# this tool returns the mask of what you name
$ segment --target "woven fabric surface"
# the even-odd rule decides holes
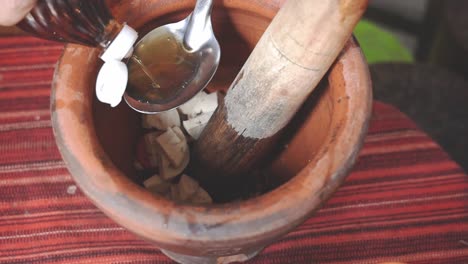
[[[374,106],[373,117],[365,145],[352,172],[345,182],[321,210],[299,227],[275,243],[264,249],[262,253],[247,263],[376,263],[388,261],[398,261],[410,263],[468,263],[468,177],[448,156],[444,151],[409,119],[393,107],[377,102]],[[51,127],[49,108],[50,89],[54,67],[63,49],[63,45],[28,37],[9,37],[0,40],[0,263],[173,263],[154,246],[140,239],[115,223],[100,212],[75,185],[56,147]]]

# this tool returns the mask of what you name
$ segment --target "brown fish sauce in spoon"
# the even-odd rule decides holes
[[[129,80],[127,88],[127,95],[142,102],[149,103],[155,103],[162,102],[167,98],[175,96],[182,90],[194,79],[199,67],[200,56],[196,53],[190,52],[183,46],[182,42],[173,35],[162,30],[148,37],[146,37],[144,41],[139,43],[134,52],[127,63],[129,72]]]
[[[128,62],[129,76],[128,86],[124,97],[129,106],[139,112],[150,114],[169,110],[181,105],[189,100],[206,87],[216,72],[220,58],[220,48],[212,30],[211,18],[212,0],[197,0],[194,11],[185,19],[179,22],[166,25],[154,29],[140,40],[136,45],[133,55]]]

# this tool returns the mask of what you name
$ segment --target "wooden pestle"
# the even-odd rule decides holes
[[[229,199],[227,193],[233,193],[233,188],[239,188],[246,181],[242,177],[270,153],[278,136],[329,69],[350,37],[355,26],[367,7],[367,0],[288,0],[284,4],[267,29],[230,87],[224,100],[219,106],[192,150],[192,173],[210,193],[219,201]]]

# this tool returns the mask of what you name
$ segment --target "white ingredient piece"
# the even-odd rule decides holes
[[[110,104],[113,108],[120,103],[128,82],[128,70],[126,64],[121,61],[127,54],[131,52],[132,48],[138,37],[138,33],[132,28],[126,25],[124,25],[121,30],[115,38],[100,57],[105,62],[99,71],[96,82],[96,96],[101,102]]]
[[[155,114],[143,115],[142,122],[142,126],[147,129],[154,128],[165,131],[169,128],[176,126],[181,126],[180,117],[178,111],[175,109],[173,109],[168,111],[160,113]]]
[[[126,64],[120,61],[116,60],[109,60],[100,69],[97,77],[95,91],[96,89],[96,96],[100,102],[109,104],[111,107],[115,107],[121,102],[123,94],[125,93],[126,86],[128,81],[128,74]]]
[[[196,193],[190,198],[190,202],[194,204],[209,204],[213,203],[213,201],[211,197],[203,188],[199,187]]]
[[[198,116],[188,120],[184,121],[183,120],[183,125],[188,134],[194,139],[197,140],[200,136],[214,112],[207,112],[209,113],[204,113]]]
[[[199,189],[199,185],[197,181],[188,176],[184,174],[185,175],[182,175],[178,184],[177,184],[179,192],[179,198],[183,201],[188,201],[198,190]]]
[[[155,175],[143,182],[144,185],[150,192],[155,193],[162,195],[164,195],[168,193],[170,189],[171,185],[170,183],[164,180],[158,175]]]
[[[189,101],[178,108],[183,114],[187,115],[189,119],[193,118],[203,113],[207,113],[215,111],[218,105],[218,97],[216,92],[209,94],[202,91]]]
[[[180,167],[185,160],[186,160],[189,155],[189,151],[187,142],[185,138],[181,139],[175,131],[170,127],[168,130],[156,139],[157,142],[164,154],[169,160],[172,166],[176,168]]]
[[[180,140],[183,141],[185,140],[186,142],[186,137],[182,130],[181,131],[180,127],[176,126],[178,127],[172,127],[173,132],[177,135]]]
[[[148,133],[144,135],[145,148],[146,154],[147,152],[149,163],[150,161],[151,168],[155,168],[159,167],[161,152],[157,139],[162,135],[162,132],[157,131],[155,132]]]
[[[151,192],[162,195],[176,202],[184,202],[196,204],[209,204],[213,202],[211,197],[205,190],[201,188],[198,182],[184,173],[177,184],[173,184],[169,181],[182,174],[189,162],[190,156],[187,141],[187,137],[181,129],[181,122],[179,114],[176,109],[159,114],[143,116],[142,124],[144,128],[154,128],[160,130],[155,132],[149,133],[144,136],[146,146],[146,150],[149,156],[150,163],[156,163],[159,168],[159,175],[155,175],[145,181],[144,186]],[[190,119],[182,122],[185,129],[193,139],[198,139],[203,130],[216,109],[218,105],[217,93],[207,94],[202,92],[190,101],[177,109],[184,114]]]
[[[161,156],[160,154],[160,163],[159,172],[162,178],[166,180],[170,180],[181,174],[189,162],[189,155],[186,156],[182,163],[179,167],[173,167],[170,162],[166,155],[162,154]]]

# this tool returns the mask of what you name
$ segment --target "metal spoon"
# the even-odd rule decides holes
[[[129,83],[124,97],[128,105],[136,111],[144,113],[156,113],[169,110],[185,103],[206,87],[216,72],[220,58],[220,46],[213,33],[211,20],[212,0],[197,0],[193,13],[180,22],[164,25],[153,30],[140,40],[135,47],[135,51],[128,64],[129,68]],[[168,41],[161,46],[161,52],[154,49],[154,41]],[[176,49],[179,55],[169,58],[174,50],[166,51],[171,48]],[[177,76],[178,73],[173,71],[181,71],[183,77]],[[140,52],[144,55],[140,57],[134,56]],[[137,69],[137,73],[132,73],[132,67]],[[164,87],[159,82],[165,82]],[[183,61],[186,55],[187,61]],[[138,83],[141,79],[143,79],[142,83]],[[146,47],[147,52],[143,53]],[[162,65],[157,63],[167,63]],[[132,78],[136,80],[132,83]],[[134,76],[138,74],[142,76]]]

